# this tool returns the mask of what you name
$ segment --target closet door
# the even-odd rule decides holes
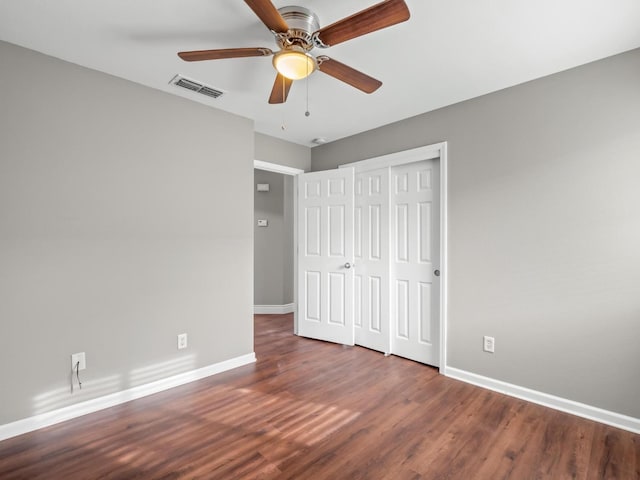
[[[427,364],[438,366],[440,354],[439,307],[439,278],[436,271],[439,254],[439,161],[427,160],[391,168],[391,206],[392,250],[391,267],[392,353]]]
[[[300,174],[298,180],[298,335],[350,345],[354,345],[353,302],[354,260],[353,256],[354,172],[352,168]]]
[[[371,349],[386,353],[390,353],[390,324],[389,273],[389,167],[356,174],[355,187],[354,240],[355,274],[354,304],[355,343]]]

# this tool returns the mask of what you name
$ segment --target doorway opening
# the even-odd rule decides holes
[[[295,199],[296,175],[303,173],[303,170],[262,161],[254,160],[254,314],[283,314],[295,312],[296,308],[295,296],[296,262],[295,254],[296,236],[296,204]]]

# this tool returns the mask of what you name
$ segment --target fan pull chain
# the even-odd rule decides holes
[[[306,85],[306,107],[305,116],[308,117],[310,116],[309,105],[309,65],[307,61],[306,70],[307,68]]]

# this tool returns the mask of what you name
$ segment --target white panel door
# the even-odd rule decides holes
[[[392,353],[427,364],[438,366],[440,353],[439,308],[439,278],[435,272],[438,267],[439,251],[439,162],[433,159],[391,168],[391,230],[392,254],[391,269]]]
[[[350,345],[354,345],[353,298],[354,268],[350,268],[354,261],[353,254],[354,172],[351,168],[302,174],[298,176],[298,335]]]
[[[354,309],[355,343],[380,352],[390,353],[390,345],[389,256],[389,167],[356,174],[355,185],[354,245],[355,268]]]

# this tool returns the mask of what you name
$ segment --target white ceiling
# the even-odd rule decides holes
[[[267,101],[275,76],[270,57],[261,57],[187,63],[177,58],[177,51],[237,47],[276,47],[272,35],[242,0],[1,0],[0,5],[0,39],[253,119],[258,132],[310,146],[312,138],[323,137],[330,141],[638,47],[640,47],[640,0],[407,0],[412,17],[406,22],[341,44],[321,52],[383,81],[383,87],[369,96],[318,71],[307,80],[294,83],[286,105],[269,105]],[[297,3],[316,12],[323,26],[375,4],[377,0],[272,0],[276,8]],[[168,84],[177,73],[227,92],[216,101]],[[307,88],[310,116],[306,118]]]

